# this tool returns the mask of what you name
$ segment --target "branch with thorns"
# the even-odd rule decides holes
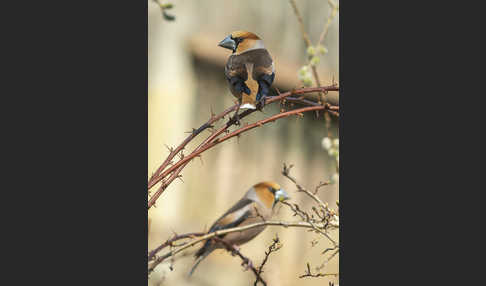
[[[186,148],[188,143],[205,130],[214,127],[214,123],[222,119],[231,112],[237,109],[239,105],[235,105],[227,109],[218,115],[211,114],[210,119],[198,128],[193,130],[189,136],[176,148],[168,148],[170,152],[168,156],[161,165],[152,175],[148,182],[148,191],[160,182],[161,183],[158,189],[150,198],[148,204],[148,210],[152,207],[160,196],[176,178],[182,179],[179,174],[182,170],[190,161],[196,157],[200,157],[203,152],[229,139],[255,128],[280,119],[294,115],[301,115],[306,112],[323,110],[330,112],[334,115],[339,116],[339,106],[334,106],[327,103],[325,105],[309,103],[313,101],[302,101],[302,99],[291,97],[292,96],[315,92],[340,91],[336,85],[322,87],[297,89],[283,93],[268,98],[265,103],[265,106],[275,102],[281,102],[289,97],[293,100],[294,99],[307,106],[281,112],[259,121],[244,126],[229,133],[230,126],[236,125],[236,119],[230,118],[223,126],[216,130],[208,137],[188,155],[180,156],[177,164],[171,161]],[[240,113],[239,118],[241,119],[256,111],[250,109]]]

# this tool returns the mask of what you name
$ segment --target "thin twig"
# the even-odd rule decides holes
[[[318,45],[320,45],[323,41],[325,37],[326,37],[328,33],[329,27],[333,19],[337,13],[338,9],[338,5],[333,2],[332,0],[328,0],[328,2],[331,8],[331,12],[326,23],[325,24],[322,32],[319,39]]]
[[[325,267],[330,260],[338,253],[339,253],[339,249],[340,248],[336,247],[333,249],[337,248],[337,250],[326,260],[318,267],[316,267],[316,270],[320,271],[321,269]]]
[[[242,260],[243,262],[242,266],[246,265],[246,269],[250,268],[255,275],[256,279],[255,286],[258,281],[262,283],[264,286],[268,285],[267,284],[263,279],[260,274],[260,273],[253,265],[253,264],[249,258],[245,256],[236,248],[231,244],[222,239],[221,239],[217,237],[213,237],[212,239],[216,240],[216,241],[225,245],[226,249],[234,254],[238,255]]]
[[[198,236],[202,236],[206,234],[207,233],[201,232],[197,233],[188,233],[180,235],[174,234],[174,236],[170,239],[169,239],[158,247],[153,250],[149,252],[148,259],[148,261],[150,261],[155,258],[156,253],[160,251],[164,248],[168,246],[173,244],[175,241],[188,238],[193,238]]]
[[[332,214],[335,218],[336,217],[326,204],[323,203],[316,195],[302,187],[296,180],[296,179],[290,176],[290,169],[294,166],[292,165],[287,166],[284,162],[282,173],[283,175],[294,183],[298,189],[299,192],[303,192],[311,198],[318,204],[321,209],[326,211],[328,214]],[[315,226],[314,222],[310,219],[309,215],[305,212],[301,211],[301,216],[306,222],[310,223],[313,229],[321,234],[327,238],[335,247],[339,244],[331,238],[327,233],[320,228]],[[293,209],[295,213],[295,209]]]
[[[277,235],[273,240],[272,244],[269,246],[268,251],[265,252],[265,256],[264,259],[261,264],[258,268],[258,276],[256,277],[262,277],[260,276],[263,271],[263,268],[267,261],[270,254],[279,250],[282,246],[280,243],[279,237]],[[258,278],[254,283],[254,286],[256,286],[258,282]]]
[[[307,268],[304,275],[299,276],[299,278],[310,277],[319,277],[334,276],[338,276],[338,273],[331,273],[325,274],[321,273],[313,274],[311,272],[309,263],[307,263]]]
[[[299,23],[303,38],[307,48],[312,46],[310,39],[305,29],[301,14],[300,13],[294,0],[289,0],[292,7]],[[315,82],[316,86],[321,86],[318,73],[315,65],[310,65],[310,57],[308,57],[308,63],[311,67],[312,72]],[[328,112],[323,114],[325,119],[328,137],[331,137],[330,127],[331,125],[331,119]],[[318,92],[321,104],[326,104],[327,102],[323,92]],[[327,30],[324,35],[320,35],[324,37],[326,33],[327,34]],[[320,38],[319,43],[322,42]],[[336,115],[335,112],[331,114]]]

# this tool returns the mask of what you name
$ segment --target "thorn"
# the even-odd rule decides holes
[[[169,152],[173,152],[173,148],[168,146],[169,145],[164,144],[165,146],[169,151]]]

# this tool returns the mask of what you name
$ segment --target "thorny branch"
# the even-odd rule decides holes
[[[198,128],[199,129],[194,129],[191,133],[176,149],[168,148],[170,152],[166,159],[151,177],[148,184],[149,189],[157,183],[155,181],[162,170],[164,170],[168,165],[172,163],[172,159],[180,152],[184,149],[187,144],[198,135],[205,130],[214,126],[212,124],[216,122],[228,114],[236,109],[237,105],[234,105],[224,111],[218,115],[211,114],[211,116],[209,120]]]
[[[328,103],[323,105],[319,104],[310,104],[302,99],[296,98],[290,96],[301,95],[318,91],[326,93],[329,91],[337,91],[340,89],[335,85],[322,87],[297,89],[280,94],[276,96],[270,97],[266,100],[265,106],[274,102],[287,100],[287,96],[309,106],[279,113],[262,120],[256,122],[242,127],[224,136],[218,138],[222,133],[227,132],[229,127],[235,125],[235,121],[230,119],[221,127],[213,133],[188,155],[181,157],[178,162],[174,164],[172,160],[176,155],[183,151],[187,144],[203,131],[209,128],[213,128],[215,123],[237,108],[237,105],[232,106],[216,116],[212,114],[210,119],[200,127],[192,132],[177,148],[173,149],[169,148],[170,152],[168,157],[151,177],[148,183],[148,191],[158,183],[162,182],[158,189],[150,198],[148,204],[148,208],[152,207],[160,196],[172,182],[175,178],[180,178],[179,174],[182,170],[193,158],[198,157],[205,151],[231,138],[239,135],[254,128],[259,127],[279,119],[293,115],[300,115],[305,112],[317,110],[326,110],[334,115],[339,116],[339,106],[333,106]],[[246,110],[238,116],[242,119],[257,110]]]

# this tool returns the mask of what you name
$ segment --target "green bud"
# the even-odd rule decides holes
[[[314,56],[316,54],[316,50],[314,46],[309,46],[307,49],[307,54],[311,56]]]
[[[324,149],[329,150],[331,147],[332,146],[331,139],[327,137],[324,137],[321,143]]]
[[[310,59],[310,64],[313,66],[315,66],[319,64],[320,60],[321,59],[317,56],[313,56],[311,60]]]
[[[307,77],[308,78],[306,78],[303,80],[304,86],[310,86],[312,85],[312,81],[311,79]]]
[[[319,53],[323,55],[328,53],[328,50],[325,46],[319,45],[318,48]]]
[[[337,13],[338,9],[338,8],[334,9],[333,9],[331,13],[331,18],[335,17]]]
[[[300,68],[298,72],[299,76],[303,77],[306,76],[307,72],[308,74],[308,66],[304,66]]]

